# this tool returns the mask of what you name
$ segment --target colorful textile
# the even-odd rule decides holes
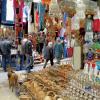
[[[71,30],[79,30],[80,26],[79,24],[80,24],[78,16],[77,17],[76,15],[72,17],[71,24],[72,22],[71,26]]]
[[[35,15],[36,22],[36,26],[39,26],[39,14],[38,10],[36,10]]]
[[[68,57],[72,57],[73,55],[73,48],[69,47],[71,48],[67,48],[67,53]]]
[[[100,19],[95,19],[93,22],[93,31],[96,32],[100,32]]]
[[[64,12],[63,20],[64,26],[66,26],[66,22],[68,14]]]
[[[92,42],[93,38],[93,32],[86,32],[85,37],[85,41],[87,41]]]
[[[39,17],[39,30],[43,29],[44,25],[43,27],[44,23],[44,18],[45,10],[45,6],[41,4],[43,3],[39,3],[38,5]]]
[[[52,0],[41,0],[42,2],[42,4],[46,4],[49,5],[51,1]]]
[[[96,62],[97,68],[99,71],[100,69],[100,61],[98,61]]]
[[[93,30],[93,23],[91,19],[86,19],[85,27],[85,31],[88,32],[92,32]]]

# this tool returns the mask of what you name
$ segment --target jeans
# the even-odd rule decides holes
[[[8,64],[11,65],[11,56],[9,55],[3,55],[2,58],[2,66],[5,72],[6,72],[7,68],[6,70]]]
[[[24,63],[24,55],[20,55],[20,70],[22,70]]]
[[[27,60],[26,63],[27,61],[26,66],[26,71],[29,73],[33,67],[33,57],[28,55],[27,56]]]
[[[24,55],[22,54],[18,55],[16,57],[16,70],[22,70],[24,67],[24,63],[25,63],[24,59]]]

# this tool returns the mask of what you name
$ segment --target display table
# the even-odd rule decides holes
[[[23,93],[25,93],[29,95],[33,98],[37,98],[34,100],[45,100],[44,98],[48,96],[49,96],[50,100],[56,100],[55,97],[61,98],[61,100],[88,100],[86,99],[93,100],[100,100],[99,89],[94,82],[94,84],[93,84],[88,80],[84,73],[81,72],[83,71],[77,71],[73,70],[71,66],[69,65],[61,65],[57,67],[56,68],[52,67],[47,68],[43,70],[36,72],[29,73],[27,76],[27,80],[23,82],[22,87],[23,87],[21,91],[23,91]]]

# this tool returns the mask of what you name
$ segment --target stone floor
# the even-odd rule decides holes
[[[4,72],[0,69],[0,100],[19,100],[18,97],[15,94],[14,92],[13,92],[9,89],[9,86],[8,86],[7,73]],[[35,66],[32,71],[38,71],[38,70],[41,70],[43,68],[44,63]],[[25,71],[19,71],[15,73],[25,73]],[[68,62],[68,61],[65,60],[65,61],[64,60],[60,62]],[[68,59],[67,59],[68,60]],[[70,60],[69,60],[70,61]],[[70,63],[70,62],[69,62]],[[49,65],[49,64],[48,65]]]
[[[14,93],[14,92],[11,91],[8,86],[7,75],[7,73],[5,73],[1,72],[0,75],[0,100],[19,100]]]

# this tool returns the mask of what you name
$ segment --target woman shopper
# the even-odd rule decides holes
[[[60,64],[60,61],[63,56],[64,48],[63,49],[63,44],[61,42],[60,38],[57,38],[57,40],[54,47],[54,51],[55,57],[57,60],[57,64]]]
[[[47,47],[45,48],[44,53],[44,59],[46,59],[45,63],[43,68],[45,68],[49,60],[50,60],[51,66],[55,65],[54,64],[53,60],[54,58],[54,54],[53,43],[51,42],[49,42]]]

